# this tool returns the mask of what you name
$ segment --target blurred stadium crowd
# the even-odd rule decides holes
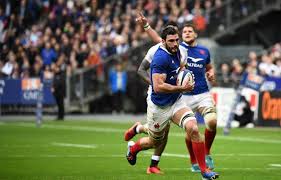
[[[155,30],[159,32],[166,22],[171,21],[175,21],[181,26],[186,22],[191,21],[195,24],[201,36],[208,36],[211,29],[220,30],[224,30],[223,8],[221,8],[224,0],[208,0],[204,1],[196,0],[163,0],[159,1],[149,0],[124,0],[120,1],[114,0],[105,0],[101,1],[95,0],[24,0],[17,1],[1,0],[0,11],[0,77],[18,78],[33,77],[42,77],[46,79],[52,79],[54,69],[58,66],[65,69],[68,75],[72,73],[76,69],[98,65],[103,63],[104,59],[115,54],[122,54],[127,53],[128,49],[140,46],[143,42],[148,40],[146,33],[143,33],[143,28],[135,24],[135,18],[138,11],[142,11],[148,18]],[[249,72],[257,72],[263,74],[275,76],[281,76],[281,45],[279,43],[274,45],[267,51],[257,55],[254,51],[249,53],[247,64],[241,63],[239,59],[234,59],[220,65],[218,69],[219,80],[220,86],[228,87],[239,83],[240,76],[245,70]],[[236,17],[247,16],[252,7],[243,0],[237,0]]]

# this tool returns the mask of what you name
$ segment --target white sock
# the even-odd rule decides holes
[[[141,133],[139,132],[142,125],[138,125],[136,128],[136,133]]]
[[[156,161],[160,161],[160,158],[161,156],[152,155],[151,159]]]

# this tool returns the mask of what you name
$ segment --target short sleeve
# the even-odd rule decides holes
[[[159,47],[159,44],[157,44],[153,46],[148,50],[147,54],[146,54],[144,59],[148,61],[150,63],[151,63],[154,56],[156,52]]]
[[[168,63],[167,58],[169,57],[166,57],[164,53],[162,54],[157,52],[153,58],[151,65],[151,70],[152,74],[155,73],[163,74],[167,74],[167,65],[168,67],[167,61]]]

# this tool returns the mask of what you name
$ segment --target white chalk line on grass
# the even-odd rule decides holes
[[[118,158],[125,157],[125,155],[84,155],[74,154],[66,155],[50,154],[33,155],[22,155],[18,154],[16,155],[10,155],[0,156],[1,159],[2,157],[9,158]]]
[[[110,158],[114,157],[117,158],[121,158],[119,157],[125,158],[125,153],[123,154],[118,154],[98,155],[94,154],[82,155],[76,154],[64,155],[52,154],[26,155],[22,155],[18,154],[14,155],[10,155],[0,156],[1,157],[9,157],[13,158],[22,157],[71,157],[95,157]],[[182,154],[164,153],[161,155],[168,157],[188,158],[189,158],[189,155]],[[152,155],[152,151],[151,153],[147,152],[142,153],[144,154],[140,154],[137,156],[144,157],[148,157]],[[228,156],[234,156],[231,154],[225,154],[219,155],[221,154],[215,154],[214,157],[219,156],[223,157]],[[255,154],[235,154],[235,156],[255,156]],[[281,167],[281,164],[268,164],[271,166],[277,167]],[[280,155],[269,154],[265,154],[265,156],[273,156],[280,157]],[[258,153],[257,156],[260,156]]]
[[[59,125],[43,124],[42,127],[43,128],[61,129],[68,130],[74,130],[91,131],[108,133],[124,133],[125,129],[109,128],[90,127],[82,126],[75,126]],[[216,139],[229,140],[247,142],[255,142],[264,143],[277,144],[281,144],[281,140],[273,139],[264,139],[251,137],[227,136],[218,135],[217,134]],[[35,126],[34,123],[14,123],[12,124],[24,127],[33,127]],[[184,133],[170,133],[169,136],[180,137],[184,137]]]
[[[230,157],[234,156],[247,157],[281,157],[281,154],[247,154],[241,153],[243,154],[237,154],[231,153],[229,154],[214,154],[211,156],[218,157]],[[187,154],[182,154],[166,153],[161,154],[164,156],[171,157],[185,158],[189,158],[189,155]],[[143,153],[152,155],[152,152],[145,152]]]
[[[278,168],[267,168],[269,167],[265,168],[246,168],[248,167],[242,168],[233,168],[235,167],[227,168],[223,168],[217,167],[214,169],[219,171],[222,170],[240,171],[247,171],[262,170],[276,170],[280,171],[280,169]],[[189,167],[184,167],[186,168],[163,168],[163,171],[167,170],[170,171],[184,171],[188,170],[189,172]]]
[[[6,155],[4,158],[124,158],[125,160],[125,155],[77,155],[71,154],[73,155],[66,155],[48,154],[44,154],[42,155]],[[249,167],[237,168],[233,167],[229,168],[223,167],[225,168],[216,167],[217,170],[223,170],[240,171],[244,171],[263,170],[276,170],[280,171],[281,164],[271,164],[268,166],[272,166],[273,167],[255,168],[247,168]],[[186,166],[188,167],[178,168],[164,168],[164,172],[165,170],[170,171],[182,171],[189,170],[189,165]],[[141,157],[147,156],[149,155],[142,154]],[[0,156],[0,159],[4,157],[2,157]],[[279,166],[276,166],[277,165]]]
[[[89,144],[77,144],[65,143],[61,143],[56,142],[52,143],[52,145],[64,147],[69,147],[84,148],[91,148],[89,149],[97,148],[97,145]]]

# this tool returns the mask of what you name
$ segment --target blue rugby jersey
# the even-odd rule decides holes
[[[170,53],[162,46],[160,46],[156,52],[154,56],[150,66],[151,76],[150,76],[152,84],[152,88],[151,99],[153,103],[159,106],[168,106],[174,104],[175,102],[181,94],[182,93],[155,93],[154,89],[153,88],[153,84],[152,75],[155,73],[164,74],[168,75],[166,77],[165,83],[171,84],[172,85],[176,85],[177,76],[180,68],[180,51],[179,51],[174,55]]]
[[[195,80],[195,84],[194,89],[190,92],[185,93],[184,95],[194,95],[203,93],[209,91],[209,90],[205,75],[206,71],[206,65],[210,63],[211,62],[210,58],[210,54],[208,49],[206,47],[197,45],[195,46],[190,46],[184,42],[183,42],[179,45],[183,47],[188,51],[188,55],[186,68],[190,70],[194,73]]]

